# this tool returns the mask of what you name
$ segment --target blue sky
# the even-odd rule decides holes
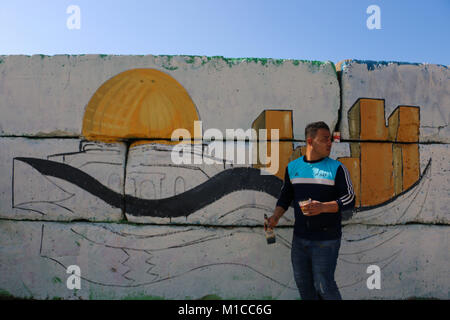
[[[47,54],[111,54],[202,55],[211,56],[317,60],[337,62],[346,59],[397,61],[450,65],[450,0],[430,0],[426,1],[400,0],[319,0],[312,1],[298,0],[230,0],[226,1],[210,0],[48,0],[0,0],[0,54]],[[369,30],[365,23],[370,16],[365,10],[371,5],[379,5],[381,12],[381,29]],[[70,5],[78,5],[81,11],[81,29],[69,30],[66,25],[69,15],[65,12]]]

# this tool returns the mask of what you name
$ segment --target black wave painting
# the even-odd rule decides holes
[[[283,182],[277,177],[273,175],[261,175],[261,170],[248,167],[231,168],[221,172],[211,178],[202,184],[181,194],[169,198],[152,200],[138,198],[128,195],[122,195],[110,189],[88,174],[80,170],[69,165],[44,159],[19,157],[14,159],[28,164],[45,176],[55,177],[71,183],[99,198],[114,207],[120,208],[129,214],[136,216],[167,217],[172,218],[176,217],[187,216],[218,200],[224,196],[235,191],[246,190],[251,190],[264,192],[276,198],[279,196]]]

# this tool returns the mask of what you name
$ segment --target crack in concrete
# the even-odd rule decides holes
[[[106,224],[124,225],[128,226],[141,227],[157,226],[174,227],[206,228],[217,229],[225,229],[240,228],[255,229],[264,228],[263,224],[259,225],[224,225],[202,224],[176,223],[145,223],[139,224],[126,221],[91,221],[82,219],[78,220],[65,221],[51,220],[15,219],[0,217],[0,221],[21,222],[53,223],[67,224],[86,223],[93,226],[97,225]],[[360,225],[365,226],[382,227],[405,226],[413,225],[432,226],[446,227],[450,226],[450,223],[446,224],[441,222],[433,223],[434,222],[426,223],[417,222],[417,221],[394,224],[385,224],[353,222],[349,221],[342,224],[342,227]],[[276,229],[293,229],[295,225],[283,225],[281,226],[277,226]]]

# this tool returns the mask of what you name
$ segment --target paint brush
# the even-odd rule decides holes
[[[268,244],[272,244],[276,242],[276,238],[273,229],[268,227],[268,218],[266,214],[264,214],[264,222],[265,232],[267,243]]]

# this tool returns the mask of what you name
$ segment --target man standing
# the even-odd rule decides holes
[[[355,197],[349,173],[346,167],[338,161],[329,158],[332,144],[330,130],[326,123],[322,122],[310,123],[305,129],[306,145],[306,155],[290,162],[286,168],[285,179],[274,213],[268,220],[268,227],[273,228],[277,225],[280,218],[293,202],[295,217],[294,233],[292,242],[291,257],[294,276],[302,300],[315,300],[319,299],[332,300],[338,300],[342,299],[336,284],[334,277],[341,240],[341,212],[353,209],[355,204]],[[300,208],[299,202],[307,199],[311,199],[310,203]]]

